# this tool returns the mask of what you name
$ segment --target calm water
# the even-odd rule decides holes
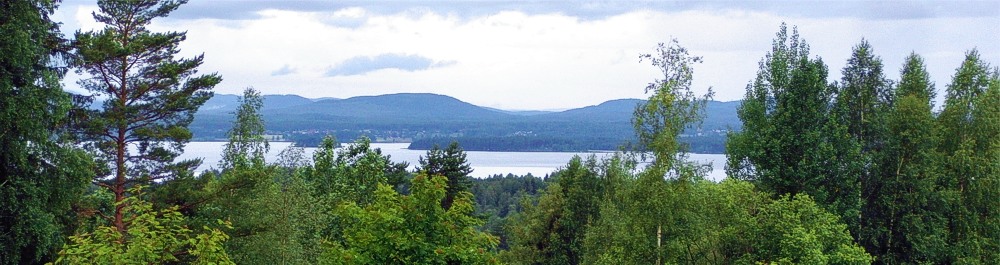
[[[610,153],[541,152],[501,152],[467,151],[467,159],[474,170],[471,176],[476,177],[485,177],[496,174],[509,174],[522,175],[530,173],[535,176],[542,177],[566,165],[575,154],[585,158],[593,153],[599,158],[609,156]],[[204,159],[202,166],[199,170],[203,170],[218,166],[224,142],[191,142],[186,147],[181,159],[200,158]],[[404,143],[373,143],[372,147],[381,149],[383,154],[390,155],[393,161],[404,161],[409,162],[411,171],[418,163],[418,158],[425,155],[426,151],[405,149],[410,144]],[[709,174],[708,178],[717,181],[726,177],[723,168],[725,161],[725,155],[719,154],[690,154],[690,159],[704,163],[711,163],[715,169]],[[290,146],[290,142],[272,142],[270,151],[265,158],[269,161],[275,161],[280,151]],[[305,156],[309,159],[316,148],[305,148]]]

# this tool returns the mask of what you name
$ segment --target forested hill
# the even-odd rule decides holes
[[[444,95],[417,93],[406,93],[374,96],[363,96],[344,99],[311,99],[293,95],[265,95],[263,113],[269,134],[282,135],[287,139],[309,146],[317,143],[324,135],[332,134],[342,141],[349,141],[364,134],[377,141],[415,142],[411,148],[422,149],[456,140],[460,141],[467,150],[522,151],[575,151],[601,149],[613,149],[634,137],[631,120],[634,109],[643,100],[633,99],[612,100],[596,105],[556,112],[542,111],[509,111],[478,106]],[[705,122],[700,130],[690,130],[686,141],[692,143],[693,151],[707,153],[721,153],[725,130],[729,128],[739,129],[741,124],[736,115],[737,102],[712,102],[708,104]],[[232,114],[239,102],[236,95],[218,94],[206,103],[197,113],[191,128],[197,140],[221,139],[231,126]]]

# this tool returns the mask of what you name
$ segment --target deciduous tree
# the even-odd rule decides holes
[[[218,228],[203,227],[205,231],[199,234],[193,234],[186,224],[186,218],[173,207],[161,210],[154,210],[152,203],[140,199],[141,185],[129,190],[133,195],[118,203],[122,205],[123,215],[130,225],[130,229],[124,235],[114,226],[101,226],[90,232],[81,233],[70,237],[70,242],[59,253],[59,258],[55,264],[160,264],[185,261],[195,264],[233,264],[222,245],[230,237]],[[219,221],[222,226],[228,226],[226,222]]]
[[[953,253],[951,263],[985,264],[1000,262],[1000,204],[996,203],[1000,195],[1000,181],[997,174],[1000,170],[1000,83],[997,71],[981,60],[978,51],[972,50],[966,54],[966,58],[956,72],[947,89],[944,108],[939,116],[941,139],[939,150],[945,158],[943,186],[949,191],[946,196],[949,202],[949,228],[951,232],[949,238]]]
[[[440,176],[430,177],[421,173],[412,180],[411,195],[399,195],[394,188],[384,184],[379,184],[372,203],[363,207],[351,201],[341,205],[339,211],[351,220],[344,231],[344,242],[334,242],[321,259],[322,264],[494,264],[498,262],[493,251],[498,242],[497,238],[477,230],[475,227],[483,222],[471,216],[473,205],[470,192],[459,193],[450,209],[445,209],[439,204],[446,194],[447,178]]]
[[[922,58],[914,53],[907,57],[901,73],[901,78],[894,92],[895,102],[887,114],[885,127],[887,131],[883,154],[876,159],[881,166],[876,179],[868,180],[877,184],[867,197],[865,209],[868,214],[863,220],[863,243],[868,251],[877,257],[877,262],[883,264],[944,263],[947,250],[946,205],[939,185],[941,157],[937,151],[938,139],[933,111],[934,85],[931,81]]]
[[[198,211],[202,219],[217,219],[232,220],[232,239],[226,242],[226,250],[235,262],[242,264],[311,264],[316,262],[320,241],[317,234],[324,221],[324,207],[315,197],[300,170],[291,171],[266,162],[265,155],[269,150],[269,145],[264,136],[265,130],[264,121],[260,113],[263,106],[263,97],[255,90],[247,88],[240,99],[240,105],[234,114],[235,120],[224,149],[220,176],[208,185],[209,202]]]
[[[742,131],[731,133],[727,142],[727,174],[731,177],[754,182],[757,186],[777,196],[802,193],[809,194],[821,205],[855,225],[860,213],[860,185],[858,177],[861,161],[856,160],[861,150],[857,142],[850,137],[848,125],[831,116],[831,108],[836,90],[827,83],[827,67],[820,58],[809,59],[809,46],[798,35],[797,30],[793,30],[790,37],[783,23],[772,45],[772,51],[767,54],[760,64],[756,79],[748,85],[746,97],[737,113],[744,124]]]

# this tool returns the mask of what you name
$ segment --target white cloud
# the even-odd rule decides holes
[[[254,19],[235,20],[210,18],[162,20],[150,28],[157,31],[186,30],[189,38],[182,46],[182,55],[189,56],[206,53],[201,72],[219,72],[225,80],[215,89],[219,93],[239,93],[244,87],[252,86],[267,94],[298,94],[309,97],[344,97],[404,92],[430,92],[450,95],[475,104],[512,109],[543,109],[580,107],[618,98],[642,98],[645,85],[656,77],[657,71],[646,63],[639,63],[638,54],[651,52],[657,43],[676,38],[695,55],[703,56],[705,63],[695,67],[695,91],[703,91],[713,85],[719,100],[735,100],[743,97],[745,84],[754,76],[758,62],[770,48],[771,40],[781,21],[798,26],[802,35],[811,45],[813,54],[822,56],[830,67],[831,81],[836,79],[853,46],[863,37],[869,40],[885,62],[888,77],[896,79],[903,59],[911,50],[923,54],[939,89],[943,89],[967,49],[977,47],[987,61],[1000,65],[999,16],[934,17],[892,20],[855,17],[818,17],[785,16],[763,11],[693,9],[675,12],[642,9],[594,18],[584,18],[558,13],[527,13],[519,11],[499,11],[473,16],[423,9],[410,9],[402,12],[380,13],[364,8],[350,7],[327,11],[292,11],[273,9],[257,11]],[[353,58],[370,58],[381,54],[413,55],[426,60],[430,65],[408,68],[397,65],[386,66],[402,70],[363,71],[367,74],[326,76],[331,69]],[[93,28],[88,14],[77,23]]]

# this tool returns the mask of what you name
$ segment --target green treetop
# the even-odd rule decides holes
[[[499,242],[497,238],[479,231],[474,228],[483,222],[471,216],[473,205],[470,192],[459,192],[450,209],[444,209],[440,204],[446,193],[447,179],[441,176],[431,177],[421,173],[412,180],[411,195],[399,195],[391,186],[379,184],[371,204],[362,206],[352,202],[343,203],[338,211],[344,214],[345,220],[352,220],[345,226],[343,243],[333,242],[331,248],[321,259],[321,264],[494,264],[498,263],[493,250]]]
[[[420,165],[417,170],[432,176],[445,176],[448,180],[448,187],[445,198],[441,202],[442,206],[446,209],[450,208],[455,197],[458,193],[468,191],[470,187],[469,174],[473,171],[466,159],[466,154],[457,142],[453,141],[448,147],[442,150],[436,145],[431,149],[427,151],[426,157],[420,156],[419,161]]]

